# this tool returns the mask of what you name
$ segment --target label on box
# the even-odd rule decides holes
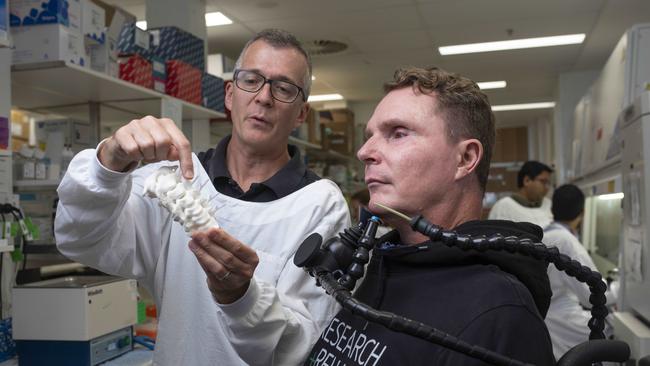
[[[150,48],[150,39],[149,34],[148,32],[143,30],[136,27],[134,29],[135,34],[134,43],[135,45],[147,50]]]
[[[160,80],[154,79],[154,90],[159,91],[157,92],[165,93],[165,82]]]
[[[48,24],[60,24],[78,32],[81,30],[81,0],[51,0],[47,1],[39,0],[12,0],[10,6],[10,24],[12,27]]]

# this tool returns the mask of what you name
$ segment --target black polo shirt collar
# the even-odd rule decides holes
[[[288,150],[290,157],[290,161],[286,164],[275,174],[264,182],[257,183],[253,183],[248,191],[244,192],[233,179],[228,170],[226,157],[227,153],[227,147],[230,141],[231,137],[230,135],[221,140],[217,146],[203,163],[211,180],[219,192],[237,198],[249,201],[269,201],[273,199],[281,198],[294,192],[303,186],[307,170],[305,165],[302,161],[299,149],[296,146],[288,145]]]

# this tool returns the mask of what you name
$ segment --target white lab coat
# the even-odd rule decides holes
[[[591,313],[584,309],[590,307],[589,299],[590,293],[588,286],[563,272],[556,269],[551,263],[548,268],[548,274],[551,287],[553,293],[550,305],[545,321],[552,340],[554,354],[557,360],[574,346],[588,340],[590,331],[587,324],[591,317]],[[576,260],[595,271],[597,270],[595,264],[586,250],[567,226],[557,222],[553,222],[545,228],[543,242],[549,246],[556,246],[560,252]],[[608,304],[615,301],[614,295],[608,291],[606,295],[608,299]]]
[[[517,222],[529,222],[537,225],[543,228],[547,226],[552,222],[553,218],[551,210],[551,201],[544,196],[541,207],[532,208],[523,206],[510,197],[504,197],[495,203],[491,209],[488,218],[490,219],[507,220]]]
[[[293,256],[299,245],[310,233],[319,232],[325,239],[333,236],[351,224],[346,203],[338,187],[329,180],[319,180],[283,198],[267,203],[245,202],[218,193],[197,158],[193,155],[195,176],[193,183],[216,209],[216,221],[229,233],[256,250],[260,261],[247,293],[232,305],[216,304],[207,287],[205,274],[187,245],[190,239],[184,231],[156,201],[142,195],[144,179],[162,164],[173,165],[169,162],[148,165],[131,173],[118,173],[105,169],[97,159],[95,150],[85,150],[75,156],[58,190],[60,201],[57,211],[55,228],[58,248],[67,257],[113,274],[136,279],[150,290],[159,307],[159,326],[154,361],[155,365],[294,365],[301,364],[323,329],[339,309],[338,304],[320,288],[306,272],[293,264]]]

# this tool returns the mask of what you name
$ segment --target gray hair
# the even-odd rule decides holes
[[[312,81],[312,64],[310,55],[308,53],[297,38],[290,33],[286,31],[278,29],[265,29],[258,33],[246,43],[235,64],[235,69],[239,69],[241,67],[243,56],[251,44],[258,40],[262,40],[277,49],[287,48],[294,49],[299,52],[304,56],[307,63],[308,69],[303,81],[303,88],[305,95],[305,99],[309,98]]]

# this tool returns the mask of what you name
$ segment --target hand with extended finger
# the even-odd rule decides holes
[[[166,160],[179,161],[183,176],[187,179],[193,178],[193,169],[190,143],[181,131],[171,119],[163,118],[158,119],[151,116],[147,116],[141,119],[132,121],[118,130],[102,144],[98,157],[101,163],[109,169],[116,171],[126,171],[130,169],[140,161],[151,162]]]
[[[192,233],[192,239],[189,243],[189,247],[195,255],[199,263],[207,275],[207,284],[217,303],[228,304],[235,302],[246,293],[255,270],[259,262],[259,258],[254,250],[231,236],[221,228],[211,228],[205,231]]]

